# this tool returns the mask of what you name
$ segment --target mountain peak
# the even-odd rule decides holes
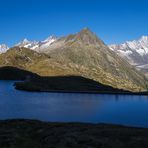
[[[28,43],[30,41],[26,38],[21,41],[24,43]]]
[[[58,38],[56,36],[52,35],[50,36],[43,41],[41,42],[52,42],[56,40]]]
[[[93,34],[94,36],[94,34],[90,29],[86,27],[87,28],[83,28],[78,34]]]
[[[140,41],[144,41],[148,42],[148,36],[142,36],[140,40]]]
[[[80,40],[84,43],[90,45],[91,44],[95,45],[100,44],[98,45],[102,44],[101,45],[105,43],[101,42],[103,41],[99,39],[96,34],[92,32],[89,28],[85,28],[83,29],[79,32],[76,34],[76,38]]]
[[[15,46],[19,46],[22,47],[30,43],[30,41],[26,38],[24,38],[24,39],[15,45]]]
[[[86,31],[90,31],[91,30],[87,27],[83,28],[82,30]]]

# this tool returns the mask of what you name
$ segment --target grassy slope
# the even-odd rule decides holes
[[[5,53],[0,55],[0,67],[9,66],[20,68],[26,70],[31,71],[34,73],[36,73],[43,76],[50,76],[63,75],[74,74],[74,72],[72,70],[61,65],[61,63],[59,63],[53,59],[48,56],[44,54],[40,54],[36,52],[26,48],[13,47],[15,48],[12,48]]]

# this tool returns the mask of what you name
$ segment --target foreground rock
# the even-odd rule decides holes
[[[0,122],[0,148],[71,148],[126,148],[148,148],[148,129],[132,128],[120,126],[113,125],[97,124],[92,124],[70,123],[49,123],[37,121],[27,120],[8,120]]]

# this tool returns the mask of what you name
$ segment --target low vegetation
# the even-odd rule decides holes
[[[91,148],[129,148],[133,147],[134,148],[148,148],[148,129],[136,128],[132,128],[121,126],[116,125],[96,124],[69,123],[50,123],[32,120],[7,120],[5,121],[0,121],[0,148],[50,148],[48,147],[55,148],[86,148],[90,147]]]

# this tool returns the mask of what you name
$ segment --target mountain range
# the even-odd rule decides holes
[[[148,77],[148,36],[142,36],[139,40],[129,41],[125,42],[125,43],[117,45],[116,44],[110,45],[109,44],[109,48],[115,52],[119,55],[127,60],[130,64],[135,66],[137,69],[143,71]]]
[[[51,36],[49,37],[43,41],[29,41],[26,39],[25,39],[14,46],[16,46],[23,47],[31,49],[36,51],[40,51],[41,50],[42,52],[42,49],[48,48],[53,42],[57,40],[58,39],[54,36]]]
[[[57,37],[53,36],[49,36],[48,38],[42,41],[30,41],[27,39],[26,38],[15,45],[13,46],[23,47],[28,48],[32,50],[39,51],[48,47],[55,41],[57,40]],[[0,54],[3,53],[5,53],[9,48],[7,45],[3,44],[1,44],[0,47]]]
[[[124,58],[118,54],[111,47],[113,46],[108,46],[91,31],[87,28],[85,28],[79,32],[75,34],[71,34],[67,36],[59,38],[52,36],[41,42],[24,40],[8,50],[4,53],[0,54],[0,67],[7,66],[11,66],[19,68],[33,72],[38,74],[42,76],[56,76],[71,75],[82,76],[94,80],[103,84],[111,86],[115,88],[123,89],[133,91],[143,91],[148,89],[148,82],[146,77],[132,65]]]
[[[115,52],[120,56],[124,58],[126,60],[132,65],[136,67],[138,71],[139,70],[142,71],[147,77],[148,75],[148,36],[142,36],[139,40],[127,41],[124,43],[120,44],[116,44],[108,45],[108,46],[111,50]],[[42,41],[30,41],[26,39],[23,40],[15,45],[15,46],[24,47],[34,50],[38,52],[43,52],[47,50],[45,49],[53,48],[52,43],[58,40],[58,38],[54,36],[49,36],[48,38]],[[9,48],[7,45],[3,44],[1,45],[0,46],[0,54],[3,53],[5,53]],[[48,50],[47,51],[48,53]]]

